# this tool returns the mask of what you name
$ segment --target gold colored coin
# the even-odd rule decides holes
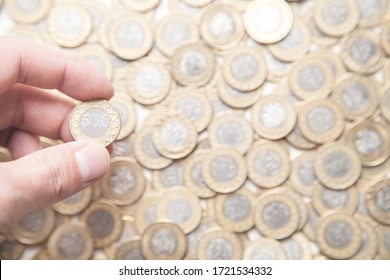
[[[108,30],[109,28],[112,24],[115,19],[127,13],[127,11],[119,11],[117,12],[111,13],[107,13],[101,20],[96,31],[97,33],[99,43],[108,51],[111,51],[109,35],[108,34]]]
[[[156,213],[157,205],[158,201],[159,203],[160,198],[161,197],[157,196],[152,195],[154,196],[149,196],[145,197],[141,200],[137,206],[136,211],[134,215],[135,219],[135,227],[138,233],[142,234],[147,227],[155,222],[157,218],[157,211]]]
[[[11,156],[9,152],[6,148],[0,147],[0,162],[4,162],[11,161]]]
[[[200,222],[202,217],[201,212],[202,212],[200,204],[199,198],[184,188],[179,187],[177,188],[173,188],[163,195],[159,201],[156,208],[157,218],[159,220],[166,220],[172,223],[179,225],[185,234],[187,234],[192,231],[198,226]]]
[[[10,232],[13,238],[23,244],[31,245],[34,244],[39,244],[47,239],[54,228],[55,224],[55,215],[54,211],[50,208],[46,208],[33,211],[24,216],[19,222],[12,227]]]
[[[200,44],[190,44],[179,48],[175,51],[172,57],[171,62],[171,67],[172,75],[177,82],[178,83],[184,86],[194,86],[199,87],[205,85],[212,79],[216,65],[215,58],[212,52],[206,47]]]
[[[390,83],[387,83],[384,88],[381,96],[380,105],[381,112],[386,121],[390,123]],[[390,62],[389,65],[390,66]],[[390,69],[390,67],[388,68]],[[390,74],[390,71],[389,72]],[[390,76],[389,77],[390,79]],[[386,80],[386,77],[385,78]]]
[[[376,166],[386,161],[390,154],[390,136],[386,127],[380,123],[376,123],[372,121],[367,120],[362,122],[355,124],[350,130],[346,132],[346,139],[349,144],[354,147],[358,154],[361,160],[363,166]]]
[[[371,1],[363,0],[357,0],[357,3],[359,7],[360,13],[360,17],[359,26],[364,27],[374,27],[379,24],[380,24],[384,17],[389,6],[389,2],[386,0],[375,0]]]
[[[294,200],[287,195],[278,193],[274,193],[270,193],[264,194],[256,201],[254,209],[254,222],[256,227],[260,233],[267,237],[275,239],[283,239],[292,235],[298,228],[301,219],[298,207]]]
[[[9,0],[5,0],[5,5],[7,9],[9,16],[14,20],[21,24],[30,24],[37,23],[45,17],[49,11],[51,7],[51,1],[47,0],[31,1],[23,1]]]
[[[69,224],[65,224],[55,229],[50,238],[48,242],[48,254],[50,259],[57,260],[85,260],[90,258],[92,254],[93,250],[93,241],[91,236],[84,226]]]
[[[162,155],[168,158],[173,159],[177,159],[182,158],[190,154],[195,147],[197,142],[198,133],[195,124],[188,118],[182,114],[178,113],[174,113],[170,112],[165,114],[159,121],[155,126],[152,137],[153,137],[153,142],[155,146],[157,151]]]
[[[246,189],[243,188],[233,193],[220,195],[215,198],[215,212],[217,220],[223,228],[233,232],[244,232],[248,230],[253,227],[254,223],[253,218],[253,210],[255,198],[254,194]]]
[[[117,250],[115,254],[115,260],[144,260],[144,258],[141,251],[141,243],[139,239],[135,239],[122,244]]]
[[[358,4],[353,0],[320,0],[316,2],[314,13],[314,20],[320,30],[326,34],[330,36],[339,37],[345,34],[347,34],[354,30],[359,22],[360,16],[360,12]]]
[[[240,241],[237,236],[229,231],[221,229],[214,229],[216,230],[211,230],[204,234],[199,241],[197,251],[197,258],[200,260],[237,260],[242,258],[242,246]]]
[[[314,162],[314,166],[315,172],[319,180],[327,187],[336,190],[346,189],[351,186],[359,179],[361,171],[361,162],[358,155],[351,147],[335,142],[323,146],[319,149],[318,154]]]
[[[177,186],[183,186],[183,175],[184,165],[182,161],[174,161],[173,163],[166,167],[160,170],[154,170],[152,174],[152,182],[154,187],[158,190],[166,190],[172,187]]]
[[[262,137],[273,140],[280,139],[288,135],[293,129],[296,123],[297,115],[293,105],[287,98],[280,95],[273,94],[261,98],[253,107],[252,112],[252,124],[257,134],[258,134]]]
[[[85,45],[81,47],[76,50],[76,53],[80,56],[99,69],[110,80],[112,79],[114,70],[112,61],[107,52],[104,48],[98,45],[91,44],[89,45]]]
[[[214,191],[218,193],[229,193],[233,192],[241,187],[245,181],[247,176],[247,167],[243,156],[235,150],[230,148],[219,148],[217,149],[213,149],[206,157],[202,165],[202,176],[207,186]]]
[[[313,193],[314,188],[320,184],[320,183],[314,172],[314,161],[316,156],[316,152],[305,152],[296,158],[292,163],[291,171],[289,179],[291,183],[291,186],[295,191],[304,196],[311,197]]]
[[[292,260],[310,260],[312,259],[312,255],[309,241],[308,239],[304,234],[300,233],[296,233],[289,238],[280,242],[283,248],[286,253],[287,259]]]
[[[185,235],[178,225],[165,222],[160,222],[151,225],[147,227],[141,239],[141,251],[145,259],[152,260],[178,260],[183,258],[187,249],[187,244]]]
[[[388,55],[390,55],[390,38],[389,40],[390,34],[390,20],[389,22],[390,17],[389,15],[386,17],[387,21],[385,19],[384,25],[383,25],[380,37],[381,45],[383,49],[387,54]]]
[[[52,208],[57,212],[64,215],[73,215],[78,214],[84,210],[88,205],[91,201],[92,197],[92,192],[93,192],[91,187],[89,187],[69,197],[68,198],[53,205]]]
[[[288,152],[278,144],[270,141],[257,141],[248,152],[246,156],[248,169],[249,178],[258,186],[264,188],[272,188],[281,184],[286,180],[290,172],[290,161]]]
[[[228,53],[224,58],[223,70],[222,72],[225,80],[227,84],[240,91],[251,91],[256,89],[260,87],[265,81],[267,74],[267,70],[266,65],[262,51],[259,49],[251,48],[253,47],[242,46],[235,49]]]
[[[380,240],[379,247],[379,256],[384,260],[389,260],[390,258],[390,226],[381,226],[379,229],[378,233],[379,235],[379,242]]]
[[[193,7],[203,7],[213,2],[215,0],[181,0],[188,5],[189,5]]]
[[[119,209],[115,206],[108,202],[103,200],[99,200],[90,206],[83,214],[81,218],[83,223],[92,237],[95,248],[101,248],[106,247],[110,245],[119,238],[122,231],[122,221]]]
[[[299,112],[298,124],[304,137],[313,142],[319,144],[321,144],[333,141],[341,135],[345,127],[345,118],[343,112],[335,102],[329,99],[316,99],[306,104]]]
[[[369,213],[373,218],[381,223],[388,225],[390,224],[390,203],[388,199],[390,192],[390,179],[384,179],[374,184],[366,194],[366,206]]]
[[[352,257],[359,251],[362,241],[362,231],[357,220],[347,214],[339,213],[333,213],[322,217],[316,231],[316,239],[322,253],[333,259],[347,259]]]
[[[107,146],[113,142],[119,134],[121,129],[120,122],[120,116],[118,112],[112,104],[105,100],[92,100],[79,103],[74,109],[71,114],[69,124],[69,128],[72,135],[75,140],[86,140]]]
[[[0,245],[0,259],[3,260],[16,260],[20,258],[25,250],[25,246],[22,244],[11,239],[5,239]]]
[[[373,258],[377,255],[379,248],[379,237],[377,233],[375,228],[372,226],[370,222],[366,221],[366,219],[358,218],[356,219],[359,223],[362,230],[362,242],[361,246],[358,252],[350,259],[359,260],[368,260],[375,259]]]
[[[293,25],[293,14],[291,8],[285,1],[279,0],[254,0],[248,5],[244,14],[244,22],[247,33],[249,34],[251,38],[260,43],[268,44],[278,42],[287,36]]]
[[[121,0],[122,3],[127,7],[134,10],[142,12],[146,12],[154,9],[159,5],[160,1],[161,0]]]
[[[248,151],[253,141],[253,131],[250,123],[246,120],[244,116],[238,113],[234,113],[230,114],[224,114],[214,118],[208,129],[208,134],[210,143],[212,148],[217,148],[221,147],[232,148],[238,151],[239,153],[244,154]]]
[[[276,240],[264,238],[260,238],[255,241],[250,243],[245,249],[244,255],[243,259],[248,260],[283,260],[287,259],[287,255],[282,246],[281,243]]]
[[[115,107],[118,112],[120,116],[121,125],[121,129],[119,134],[117,138],[117,140],[121,140],[127,137],[134,131],[136,124],[137,120],[136,117],[136,113],[133,102],[131,99],[124,95],[115,95],[110,101],[113,106]]]

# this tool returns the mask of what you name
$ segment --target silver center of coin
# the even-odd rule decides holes
[[[265,61],[266,59],[267,68],[271,71],[269,72],[273,72],[277,73],[285,71],[289,65],[289,64],[282,61],[278,59],[270,53],[266,51],[265,56]]]
[[[341,152],[335,151],[337,152],[332,152],[325,156],[324,163],[323,161],[324,167],[324,169],[328,176],[339,179],[344,177],[348,175],[348,174],[351,170],[352,164],[348,155],[343,152]]]
[[[185,145],[188,139],[189,135],[187,127],[180,122],[175,120],[171,120],[171,121],[165,123],[162,128],[161,131],[161,138],[165,146],[170,149],[173,149],[181,147]]]
[[[277,44],[279,48],[287,52],[288,52],[300,46],[301,43],[303,38],[301,29],[296,25],[293,25],[292,29],[291,30],[287,36],[281,41],[278,43]]]
[[[74,204],[78,202],[83,198],[84,192],[85,191],[81,191],[69,197],[62,201],[64,203],[68,205]]]
[[[225,155],[221,155],[216,157],[211,161],[211,164],[210,168],[211,174],[214,179],[219,182],[228,182],[232,180],[237,177],[238,169],[237,162],[232,157]]]
[[[287,259],[292,260],[300,260],[302,256],[302,248],[299,242],[295,241],[295,240],[290,238],[281,242],[281,244],[283,248],[286,253],[287,257]]]
[[[27,232],[36,233],[40,232],[44,228],[46,221],[46,215],[44,210],[40,209],[31,212],[24,216],[18,223],[18,224],[23,230]]]
[[[325,81],[325,75],[321,67],[319,67],[315,65],[307,65],[307,66],[301,69],[298,74],[298,82],[299,84],[305,91],[312,92],[319,90],[323,85]]]
[[[251,210],[251,205],[249,201],[246,196],[236,194],[232,195],[227,198],[223,205],[223,210],[225,215],[229,220],[233,222],[237,222],[245,220],[250,214]]]
[[[343,221],[333,221],[327,225],[325,231],[325,239],[328,245],[335,248],[343,248],[347,246],[352,242],[353,238],[353,233],[351,228],[350,225]]]
[[[156,159],[161,157],[154,145],[153,140],[152,133],[147,133],[144,137],[142,143],[142,148],[144,152],[148,157]]]
[[[87,56],[83,56],[83,58],[100,70],[103,73],[105,73],[105,65],[103,61],[101,60],[99,56],[93,55],[85,55]]]
[[[163,82],[162,76],[160,71],[156,68],[152,66],[147,65],[140,68],[136,74],[135,77],[134,81],[134,85],[138,93],[144,96],[149,97],[158,94],[161,89],[161,86]]]
[[[241,144],[245,139],[245,134],[242,126],[237,122],[231,121],[226,121],[228,122],[221,123],[217,129],[217,138],[219,143],[224,145],[228,145],[232,147],[235,147]]]
[[[387,231],[384,235],[384,242],[383,242],[385,246],[385,247],[389,252],[390,250],[390,231]]]
[[[284,106],[277,102],[268,102],[261,107],[260,116],[261,122],[263,126],[269,129],[274,129],[279,128],[283,126],[287,119],[287,114],[286,109]]]
[[[128,104],[116,102],[112,102],[113,106],[114,105],[118,112],[120,116],[120,118],[121,126],[124,127],[126,126],[129,120],[128,110],[127,110],[126,106],[130,106]]]
[[[272,34],[278,31],[283,23],[284,22],[283,15],[279,8],[277,6],[270,4],[265,4],[267,5],[262,5],[261,8],[257,9],[254,21],[254,23],[259,33]]]
[[[123,256],[123,259],[126,260],[144,260],[144,258],[140,249],[141,248],[135,247],[137,248],[132,248],[126,252]]]
[[[41,4],[41,1],[39,0],[27,0],[29,1],[23,0],[14,0],[13,2],[15,3],[17,7],[25,12],[33,12],[39,8],[40,8]]]
[[[209,241],[207,245],[207,250],[206,254],[208,260],[229,260],[232,258],[233,252],[233,248],[230,242],[227,240],[223,238],[217,238]]]
[[[186,222],[191,218],[193,213],[191,204],[189,203],[187,199],[180,197],[176,197],[178,198],[171,199],[167,204],[165,210],[168,218],[175,223],[180,225]]]
[[[136,185],[136,177],[131,169],[124,167],[120,167],[114,169],[109,179],[109,184],[110,188],[115,194],[120,195],[124,195],[128,194],[133,191]]]
[[[93,237],[99,238],[103,238],[109,235],[113,231],[114,227],[114,220],[112,214],[104,210],[99,210],[94,211],[88,216],[87,223],[90,232]]]
[[[175,162],[174,163],[160,171],[160,180],[165,187],[182,186],[183,184],[183,169],[181,165]]]
[[[195,98],[191,97],[185,97],[178,102],[176,106],[176,111],[177,111],[183,114],[195,122],[200,120],[202,117],[204,112],[203,105],[201,101]]]
[[[354,140],[355,147],[357,148],[358,152],[366,156],[373,155],[377,154],[381,150],[383,142],[382,139],[381,135],[376,131],[372,129],[367,128],[361,130],[356,133],[356,136]]]
[[[322,15],[327,24],[332,25],[340,25],[344,23],[349,17],[350,13],[349,8],[346,2],[344,1],[337,0],[333,0],[331,1],[327,1],[327,2],[323,8]]]
[[[307,123],[311,131],[321,134],[330,131],[335,125],[335,115],[333,111],[329,107],[323,106],[318,106],[309,111],[306,118],[307,119]]]
[[[343,104],[349,109],[358,111],[363,110],[369,106],[370,99],[370,95],[367,89],[363,84],[358,83],[354,83],[349,85],[344,88],[341,95]]]
[[[193,165],[191,172],[191,177],[193,182],[195,182],[196,186],[200,188],[207,188],[207,186],[205,183],[201,172],[202,168],[202,164],[201,162],[197,162],[197,163]]]
[[[188,51],[182,55],[180,62],[180,68],[181,72],[188,76],[194,77],[202,75],[206,69],[207,65],[207,62],[205,57],[201,52],[193,51]]]
[[[174,234],[168,229],[162,228],[157,231],[151,238],[149,242],[151,248],[155,255],[160,256],[169,256],[173,254],[176,250],[177,246],[177,240]]]
[[[144,42],[145,38],[144,30],[143,29],[141,25],[137,22],[130,19],[129,20],[123,23],[117,28],[116,33],[116,39],[120,46],[127,49],[135,49],[141,47]]]
[[[130,156],[132,152],[132,144],[128,138],[126,138],[122,140],[117,140],[113,142],[113,150],[112,155],[113,157],[126,156]]]
[[[75,36],[82,30],[85,23],[85,20],[79,12],[79,10],[71,7],[68,7],[64,6],[57,14],[56,12],[55,25],[55,29],[61,33],[62,33],[69,36]]]
[[[357,0],[360,10],[360,13],[361,17],[366,19],[371,18],[377,16],[379,17],[380,15],[379,16],[381,5],[381,1],[379,0]]]
[[[262,176],[263,177],[273,177],[279,174],[281,166],[281,159],[278,154],[270,150],[268,151],[263,151],[257,154],[254,161],[255,167],[256,172]]]
[[[250,260],[277,260],[278,258],[276,253],[271,249],[273,248],[263,247],[257,247],[250,255]]]
[[[345,207],[348,202],[349,198],[349,196],[348,191],[344,190],[334,190],[326,188],[324,188],[321,194],[321,199],[326,208],[331,209],[341,209]]]
[[[307,160],[303,162],[302,162],[298,169],[298,175],[301,182],[306,186],[312,186],[317,179],[314,170],[314,165],[313,160]]]
[[[84,247],[84,243],[83,238],[79,235],[75,233],[64,233],[59,239],[57,244],[57,248],[61,255],[65,257],[67,259],[75,259],[80,256],[83,251]]]
[[[233,35],[236,29],[236,25],[235,22],[233,18],[229,13],[225,12],[218,12],[211,18],[208,25],[209,29],[209,30],[214,38],[222,40],[227,38]]]
[[[190,29],[186,22],[183,21],[179,19],[173,19],[165,25],[162,31],[163,36],[163,40],[167,46],[168,45],[171,48],[175,49],[183,42],[189,39],[190,37]]]
[[[111,124],[111,120],[109,114],[104,110],[100,108],[96,107],[90,107],[85,110],[82,114],[80,121],[80,128],[83,134],[91,138],[101,139],[105,137],[108,133],[110,129]]]
[[[376,193],[375,200],[376,205],[383,211],[386,212],[390,212],[390,186],[388,185],[386,185],[386,186],[382,188]]]
[[[272,201],[267,204],[263,209],[262,213],[262,217],[265,224],[270,228],[274,229],[278,229],[283,227],[287,225],[290,220],[291,216],[290,210],[288,206],[282,202],[278,201]]]
[[[237,56],[233,59],[233,60],[231,64],[231,72],[236,79],[242,81],[247,81],[255,77],[255,76],[259,70],[258,65],[256,60],[252,55],[248,54],[242,54]]]
[[[359,63],[363,64],[367,63],[374,57],[377,52],[377,48],[373,42],[366,38],[359,38],[352,42],[350,48],[350,55],[353,60]]]
[[[157,218],[156,207],[157,209],[156,205],[152,205],[145,209],[143,217],[144,224],[147,226],[155,222]]]

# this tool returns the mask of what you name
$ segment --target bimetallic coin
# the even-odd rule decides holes
[[[329,188],[336,190],[345,189],[351,186],[359,179],[361,171],[361,162],[357,153],[350,147],[336,142],[321,147],[314,162],[314,167],[316,175],[323,184]]]
[[[381,96],[380,105],[381,112],[386,121],[390,123],[390,83],[387,83],[385,87]],[[386,81],[386,77],[384,77],[385,82]],[[389,70],[390,68],[390,62],[389,65]],[[389,76],[390,79],[390,74]],[[390,71],[388,72],[390,73]]]
[[[210,143],[212,148],[217,148],[221,147],[232,148],[238,151],[239,153],[244,154],[248,151],[253,141],[253,132],[252,128],[250,124],[244,117],[244,116],[237,113],[230,114],[224,114],[217,117],[213,120],[208,129],[208,134]]]
[[[142,236],[141,241],[141,251],[145,259],[152,260],[177,260],[183,258],[187,249],[186,237],[180,227],[174,224],[163,222],[158,222],[160,223],[155,223],[146,228]]]
[[[40,243],[47,239],[54,228],[55,224],[55,214],[53,210],[49,208],[32,211],[19,220],[17,224],[12,227],[10,232],[13,238],[23,244],[31,245]]]
[[[334,77],[339,77],[345,74],[346,72],[346,68],[341,57],[337,53],[332,51],[332,50],[324,48],[325,49],[320,49],[314,52],[309,53],[307,56],[308,58],[312,58],[323,61],[328,64],[331,68],[332,72],[334,73]]]
[[[115,254],[115,260],[144,260],[144,258],[142,254],[140,246],[141,246],[141,243],[139,239],[135,239],[122,244],[117,250]]]
[[[243,259],[248,260],[284,260],[288,258],[280,242],[276,241],[276,240],[264,238],[262,238],[250,243],[245,249]]]
[[[312,204],[312,203],[307,204],[307,205],[309,212],[309,216],[308,221],[302,231],[312,242],[316,242],[316,234],[315,234],[318,224],[319,220],[319,216],[317,212],[315,210]]]
[[[113,68],[113,64],[106,50],[102,47],[98,45],[91,44],[89,45],[85,45],[77,49],[76,52],[77,54],[86,60],[97,68],[110,80],[112,79],[114,69]]]
[[[244,46],[236,48],[227,54],[224,58],[224,62],[222,72],[225,80],[227,84],[240,91],[251,91],[256,89],[260,87],[265,81],[267,74],[266,64],[263,55],[262,50]]]
[[[278,42],[288,35],[293,25],[293,14],[291,8],[285,1],[279,0],[254,0],[248,5],[243,16],[244,20],[245,28],[250,37],[260,43],[268,44]]]
[[[134,131],[136,124],[137,120],[136,118],[136,114],[133,102],[131,99],[123,95],[115,95],[110,101],[111,104],[115,107],[118,112],[120,116],[121,125],[121,129],[119,134],[117,138],[117,140],[121,140],[127,137]]]
[[[215,58],[212,52],[206,47],[199,44],[190,44],[179,48],[175,51],[172,57],[171,62],[171,67],[172,75],[176,81],[180,84],[184,86],[193,86],[200,87],[206,85],[212,78],[214,73],[215,67]]]
[[[153,142],[158,152],[165,157],[172,159],[178,159],[187,156],[196,146],[198,134],[195,124],[188,118],[182,114],[178,113],[174,113],[166,113],[156,124],[153,131]]]
[[[283,248],[286,253],[287,259],[292,260],[308,260],[312,259],[312,255],[309,241],[305,235],[301,233],[296,233],[289,238],[282,241],[281,240],[281,244]]]
[[[321,184],[315,174],[314,167],[314,160],[317,154],[314,152],[306,152],[297,157],[292,163],[291,171],[289,179],[291,183],[291,186],[295,191],[304,196],[311,197],[313,193],[314,188]]]
[[[266,49],[265,48],[264,55],[265,59],[267,68],[268,69],[267,74],[267,79],[268,81],[277,83],[281,81],[290,71],[291,67],[291,64],[280,60],[273,55]]]
[[[112,104],[105,100],[92,100],[79,103],[72,112],[70,116],[69,127],[72,135],[75,140],[85,140],[101,144],[107,146],[113,142],[119,134],[121,129],[120,122],[120,116],[118,112]]]
[[[213,2],[215,0],[181,0],[188,5],[189,5],[193,7],[203,7]]]
[[[24,24],[32,24],[38,22],[44,18],[47,14],[49,10],[51,5],[51,1],[47,0],[26,1],[20,0],[6,0],[5,3],[8,13],[11,18],[19,23]],[[1,6],[1,1],[0,4]]]
[[[252,123],[256,133],[262,137],[273,140],[280,139],[288,135],[293,129],[296,123],[297,115],[293,105],[287,98],[280,95],[276,95],[272,94],[261,98],[252,108]]]
[[[317,243],[322,253],[333,259],[346,259],[351,257],[359,251],[362,241],[362,231],[358,222],[352,217],[347,214],[339,213],[332,213],[321,218],[316,231],[316,237]]]
[[[24,245],[18,242],[11,239],[5,239],[0,245],[0,259],[3,260],[15,260],[19,259],[22,255],[25,249]]]
[[[383,49],[387,54],[388,55],[390,55],[390,21],[388,20],[390,17],[390,16],[387,16],[387,21],[385,21],[384,25],[383,25],[380,37],[381,45]]]
[[[390,258],[390,226],[381,226],[379,229],[378,233],[379,235],[379,242],[380,240],[379,247],[379,255],[382,259],[387,260],[389,260]]]
[[[345,118],[343,112],[335,102],[329,99],[316,99],[308,103],[299,111],[298,124],[304,137],[313,142],[319,144],[330,142],[338,138],[344,130],[345,126]]]
[[[209,188],[218,193],[229,193],[233,192],[241,187],[245,181],[247,176],[247,167],[243,156],[235,150],[230,148],[220,148],[216,149],[213,149],[206,157],[202,165],[202,177]]]
[[[376,25],[380,24],[387,10],[388,10],[389,2],[385,0],[357,0],[357,3],[359,7],[360,13],[360,17],[359,26],[366,27],[373,27]]]
[[[294,147],[303,150],[310,150],[314,149],[319,145],[310,141],[304,137],[300,128],[297,122],[294,128],[291,133],[287,135],[286,140]],[[300,110],[297,110],[299,116]]]
[[[133,156],[134,152],[134,134],[133,134],[129,137],[127,137],[121,140],[117,140],[112,143],[112,150],[111,157],[113,158],[121,156],[125,156],[128,157]]]
[[[147,196],[142,199],[137,206],[134,216],[135,218],[135,222],[134,220],[136,230],[140,234],[142,234],[147,227],[152,224],[156,222],[157,218],[157,211],[156,213],[157,205],[158,201],[159,203],[160,197],[158,196]]]
[[[197,256],[199,260],[237,260],[242,258],[242,246],[237,236],[229,231],[220,229],[215,229],[205,233],[199,241],[197,251]]]
[[[156,8],[159,5],[160,1],[161,0],[121,0],[121,3],[127,7],[134,10],[138,11],[143,12],[149,11]]]
[[[366,194],[366,203],[367,209],[370,215],[376,220],[383,224],[390,225],[390,180],[384,179],[374,184]]]
[[[309,9],[305,15],[304,15],[309,28],[310,28],[313,38],[313,42],[317,45],[321,47],[327,48],[332,46],[336,44],[338,42],[338,38],[336,37],[331,37],[326,34],[319,29],[314,19],[314,7],[311,8],[309,8]]]
[[[358,252],[350,259],[359,260],[368,260],[375,259],[373,258],[377,255],[379,248],[379,237],[377,232],[373,225],[367,219],[360,217],[356,218],[360,225],[360,227],[362,231],[362,242]]]
[[[301,219],[298,207],[294,200],[287,195],[272,192],[263,195],[258,198],[255,204],[254,211],[254,222],[256,227],[260,233],[267,237],[275,239],[283,239],[288,237],[294,233],[298,228]]]
[[[57,212],[64,215],[74,215],[79,213],[85,209],[88,205],[90,202],[92,198],[92,188],[89,187],[53,205],[52,208]]]
[[[330,36],[339,37],[352,31],[357,25],[359,21],[360,17],[360,12],[358,4],[353,0],[318,0],[315,6],[314,13],[314,20],[320,30],[326,34]]]
[[[49,258],[55,260],[85,260],[90,258],[92,254],[93,250],[93,241],[91,236],[84,226],[69,224],[65,224],[57,228],[52,234],[48,242],[48,250]]]
[[[169,188],[176,186],[183,186],[183,174],[184,166],[182,162],[180,161],[174,161],[173,163],[166,167],[160,170],[155,170],[152,174],[152,178],[153,186],[158,190],[166,190]]]

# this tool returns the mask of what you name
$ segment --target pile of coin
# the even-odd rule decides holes
[[[115,96],[111,101],[120,117],[121,131],[113,131],[106,145],[114,138],[111,169],[101,181],[50,208],[31,212],[12,228],[6,242],[0,245],[1,258],[71,259],[390,259],[390,82],[390,23],[389,0],[309,0],[295,1],[273,0],[127,0],[99,1],[41,0],[37,1],[5,0],[3,10],[15,23],[8,34],[63,48],[83,57],[102,70],[115,86]],[[74,131],[75,138],[85,132],[91,139],[107,132],[102,130]],[[51,139],[42,139],[42,147],[59,144]],[[0,150],[0,161],[11,160],[5,150]],[[85,107],[75,108],[76,117]]]

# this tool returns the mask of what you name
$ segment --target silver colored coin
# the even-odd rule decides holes
[[[226,122],[221,124],[217,129],[217,138],[219,143],[222,144],[226,145],[233,146],[233,147],[238,145],[243,141],[246,136],[243,130],[243,129],[239,123],[232,121],[234,122]]]
[[[217,238],[210,240],[210,241],[207,246],[206,252],[207,256],[207,259],[212,260],[229,260],[232,258],[233,254],[233,248],[230,242],[227,240],[223,238]]]
[[[344,208],[347,203],[349,199],[349,195],[347,190],[334,190],[326,188],[324,188],[321,194],[321,199],[326,208],[331,209],[340,209]]]
[[[370,95],[366,88],[362,84],[358,83],[354,83],[345,87],[342,93],[341,94],[344,105],[348,108],[355,111],[359,111],[368,107],[370,102]]]
[[[148,226],[155,222],[157,219],[157,213],[156,211],[157,207],[156,205],[152,205],[145,209],[143,219],[145,226]]]
[[[332,152],[327,155],[324,160],[324,169],[329,177],[334,178],[341,178],[347,175],[352,167],[352,163],[350,162],[350,158],[344,153],[336,152]]]
[[[164,228],[160,229],[155,233],[154,233],[149,242],[151,249],[155,255],[160,256],[168,256],[173,254],[176,250],[177,244],[177,240],[175,236],[170,230]]]
[[[144,138],[143,141],[142,148],[144,152],[148,157],[153,158],[160,158],[161,156],[156,149],[154,144],[153,141],[152,131],[149,132],[151,133],[147,133]]]
[[[306,91],[313,92],[319,90],[323,85],[326,79],[325,78],[325,74],[320,67],[313,65],[309,65],[300,71],[299,71],[297,79],[300,86]]]
[[[287,259],[292,260],[300,260],[302,256],[302,249],[300,243],[295,240],[290,238],[282,241],[281,240],[281,245],[285,251],[286,253]]]
[[[181,44],[183,42],[189,39],[190,37],[190,29],[186,23],[186,22],[182,21],[178,19],[175,19],[166,24],[162,31],[162,36],[165,43],[166,44],[173,49],[174,49],[178,48]]]
[[[66,204],[70,204],[69,205],[77,203],[83,196],[83,192],[81,192],[83,191],[79,192],[63,200],[62,202]]]
[[[377,206],[384,212],[390,212],[390,187],[388,184],[387,186],[380,189],[377,193],[375,197],[375,201]]]
[[[262,213],[262,217],[265,224],[269,227],[273,229],[276,229],[280,228],[284,226],[289,222],[291,215],[290,211],[288,206],[281,202],[275,201],[268,203],[264,208]]]
[[[143,27],[139,24],[139,22],[129,19],[125,22],[121,22],[123,23],[116,29],[116,39],[119,45],[124,48],[133,49],[140,48],[144,42],[145,39],[145,35]]]
[[[334,221],[328,224],[325,230],[325,239],[328,244],[332,247],[337,248],[343,248],[347,246],[352,242],[353,238],[353,232],[349,224],[343,221]]]
[[[248,54],[243,54],[234,58],[231,64],[231,71],[235,78],[238,80],[242,81],[246,81],[251,79],[256,75],[259,70],[258,68],[259,66],[257,63],[256,58]]]
[[[106,211],[102,210],[97,210],[95,211],[94,211],[88,216],[87,223],[90,232],[93,237],[102,238],[106,237],[107,236],[113,231],[114,227],[114,220],[111,214]]]
[[[244,220],[250,215],[251,209],[251,204],[249,200],[244,196],[239,194],[235,194],[230,196],[229,196],[224,203],[223,207],[223,211],[226,217],[233,222],[238,222]]]
[[[39,209],[31,212],[24,216],[18,223],[18,224],[24,231],[28,232],[37,233],[41,231],[44,227],[46,222],[46,216],[44,210]]]
[[[209,30],[214,38],[221,40],[228,38],[233,35],[237,28],[235,22],[234,18],[229,13],[225,12],[222,11],[217,13],[209,20],[208,24]]]
[[[144,260],[144,258],[140,249],[140,248],[136,247],[138,248],[132,248],[126,252],[123,256],[123,259],[126,260]]]
[[[314,164],[313,160],[307,160],[302,163],[298,169],[298,175],[300,179],[301,182],[303,183],[307,186],[312,186],[313,184],[317,179],[314,169]]]
[[[121,168],[116,168],[111,174],[110,178],[109,179],[109,185],[111,189],[115,194],[120,195],[125,195],[132,192],[136,186],[136,177],[133,173],[132,171],[127,168],[123,167],[119,167]]]
[[[188,140],[189,134],[187,127],[181,122],[175,120],[171,120],[171,121],[165,123],[162,128],[161,131],[161,139],[164,145],[165,146],[170,149],[174,149],[182,146],[186,144]]]
[[[264,177],[271,177],[276,175],[279,173],[281,166],[281,160],[278,154],[272,151],[263,151],[256,155],[255,162],[255,168],[257,173]]]
[[[358,5],[360,9],[360,14],[362,18],[371,18],[380,14],[381,4],[381,0],[357,0]]]
[[[202,102],[198,99],[195,98],[191,96],[187,96],[179,101],[176,106],[176,111],[183,114],[189,118],[194,122],[201,120],[202,117],[204,113],[204,108]]]
[[[363,37],[361,37],[358,39],[353,41],[349,49],[349,52],[352,59],[357,62],[363,64],[368,63],[378,52],[378,46],[375,45],[372,41],[367,38]]]
[[[263,125],[267,128],[272,129],[278,128],[280,127],[285,123],[287,116],[286,108],[279,103],[277,102],[271,102],[264,104],[261,109],[260,116],[261,121]]]
[[[207,188],[207,186],[203,178],[202,173],[202,164],[203,163],[199,162],[195,164],[194,164],[191,171],[191,177],[192,179],[196,184],[199,188]]]
[[[134,78],[133,85],[136,90],[138,94],[148,97],[153,96],[160,92],[163,82],[163,77],[161,71],[150,64],[146,64],[139,68]]]
[[[64,233],[59,239],[57,243],[57,246],[59,253],[67,259],[75,259],[80,256],[83,251],[84,245],[84,241],[82,237],[78,234],[74,233]]]
[[[324,5],[323,13],[322,13],[325,20],[329,25],[339,25],[343,23],[348,19],[350,12],[348,5],[343,1],[336,1],[332,0],[334,1],[329,1],[329,2],[325,7]]]
[[[114,141],[112,145],[113,149],[112,153],[112,157],[129,156],[131,155],[133,150],[132,145],[132,144],[129,138],[124,138],[126,139]]]
[[[355,146],[360,154],[366,155],[367,156],[372,155],[378,153],[381,149],[383,144],[383,140],[380,134],[376,131],[372,129],[366,128],[367,129],[363,129],[356,133],[356,136],[354,142]]]
[[[299,28],[294,24],[291,30],[287,36],[284,39],[277,43],[278,47],[282,49],[283,50],[287,51],[291,49],[293,49],[299,46],[303,38],[302,30]]]
[[[312,131],[316,133],[324,133],[330,130],[334,127],[335,123],[335,115],[333,111],[329,108],[325,106],[320,106],[313,108],[307,115],[307,123]]]
[[[182,165],[175,162],[169,166],[160,171],[160,180],[165,187],[182,186],[183,184],[183,169]]]
[[[223,155],[217,157],[212,160],[210,168],[211,170],[211,174],[215,180],[222,183],[223,182],[228,182],[232,180],[237,177],[238,171],[238,166],[236,161],[231,157]]]
[[[180,68],[181,72],[188,76],[194,77],[199,76],[205,71],[207,66],[207,62],[206,58],[201,52],[193,51],[187,51],[182,55],[180,63]]]
[[[172,221],[177,224],[182,224],[188,221],[192,216],[193,210],[191,204],[187,201],[189,200],[182,198],[184,197],[176,197],[178,198],[171,199],[167,204],[165,210],[168,219]]]

